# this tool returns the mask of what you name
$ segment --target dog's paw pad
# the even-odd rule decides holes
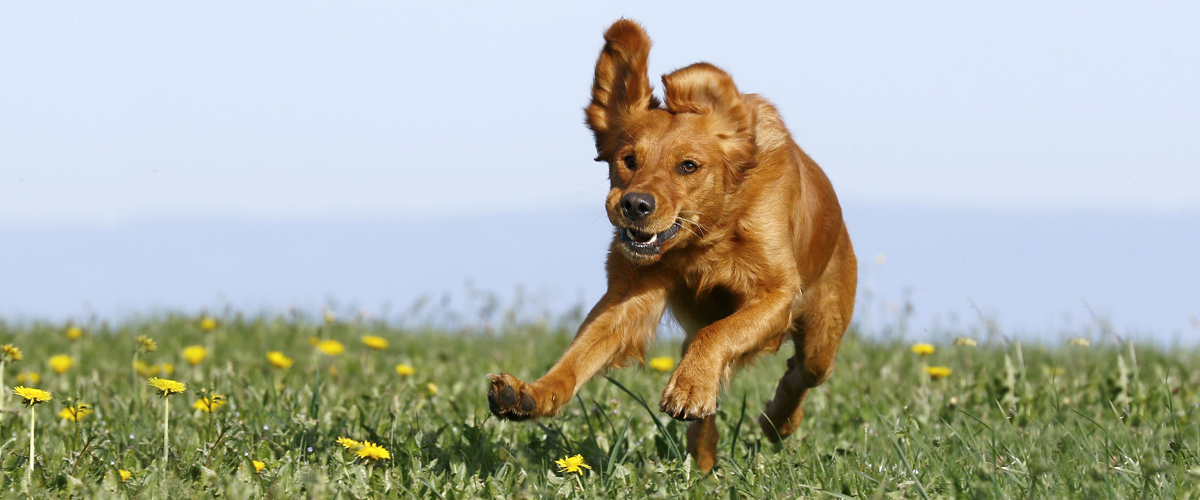
[[[505,386],[501,391],[497,398],[496,398],[499,405],[504,408],[515,406],[519,400],[518,396],[514,388],[510,386]]]
[[[505,372],[504,374],[491,376],[491,386],[488,392],[489,409],[496,416],[502,419],[517,421],[527,420],[534,417],[537,407],[536,399],[530,394],[526,392],[528,386]]]
[[[533,397],[527,394],[523,394],[521,398],[519,407],[520,411],[525,412],[531,414],[536,410],[536,402]]]

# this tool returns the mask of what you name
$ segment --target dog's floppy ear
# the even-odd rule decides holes
[[[645,31],[634,21],[622,19],[614,23],[605,34],[606,43],[596,64],[591,103],[586,109],[587,123],[594,134],[598,152],[602,158],[613,142],[615,132],[621,128],[623,121],[633,112],[659,107],[659,103],[653,95],[649,84],[647,60],[651,43]]]
[[[708,63],[697,63],[663,76],[664,89],[666,100],[666,110],[672,113],[693,113],[713,118],[713,131],[724,143],[726,162],[725,190],[730,193],[742,180],[747,170],[752,167],[756,147],[754,137],[752,117],[731,77],[724,71]]]
[[[725,119],[730,128],[724,132],[730,135],[749,133],[752,125],[749,114],[742,102],[741,95],[729,74],[713,65],[706,63],[697,63],[663,76],[663,80],[667,110],[672,113],[694,113],[706,115],[716,115]]]

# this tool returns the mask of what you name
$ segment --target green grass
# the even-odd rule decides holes
[[[14,397],[0,417],[0,489],[7,497],[272,498],[536,498],[540,497],[721,498],[1200,498],[1200,412],[1200,350],[1108,343],[1088,347],[991,344],[970,347],[939,343],[937,353],[922,359],[904,342],[846,336],[832,379],[809,395],[801,431],[779,447],[768,444],[755,422],[791,352],[790,346],[741,373],[721,398],[719,462],[711,477],[702,477],[678,453],[684,449],[684,426],[654,410],[668,375],[637,367],[591,380],[560,417],[525,423],[499,422],[486,410],[486,374],[505,370],[531,381],[553,364],[574,332],[540,324],[513,325],[494,333],[403,330],[376,323],[338,322],[328,326],[287,317],[252,317],[229,314],[209,334],[200,330],[198,318],[172,315],[116,325],[93,324],[79,341],[67,340],[62,324],[0,325],[0,343],[12,343],[24,351],[24,359],[5,366],[7,393],[20,372],[37,372],[55,400],[29,409]],[[162,400],[130,366],[139,334],[156,339],[158,351],[139,355],[145,362],[175,364],[173,378],[188,383],[188,392]],[[335,442],[342,436],[379,443],[391,452],[392,460],[365,465]],[[68,398],[94,405],[95,412],[77,426],[56,416]],[[191,409],[202,388],[228,397],[228,403],[211,416]],[[581,453],[592,469],[581,476],[558,474],[554,460]],[[348,349],[339,357],[314,354],[311,337],[339,339]],[[37,458],[29,473],[28,412],[38,411]],[[76,364],[62,376],[52,373],[45,360],[61,352],[73,356]],[[209,357],[193,368],[181,359],[183,347],[210,345]],[[297,361],[289,371],[272,369],[264,354],[279,349]],[[163,404],[172,404],[170,457],[163,462]],[[380,335],[391,343],[385,351],[370,351],[358,340],[365,334]],[[954,373],[941,381],[930,381],[922,365],[948,366]],[[678,342],[661,342],[653,354],[678,356]],[[417,373],[404,378],[393,370],[397,363],[411,364]],[[256,475],[251,460],[263,461],[267,468]],[[117,469],[129,470],[133,476],[122,484]]]

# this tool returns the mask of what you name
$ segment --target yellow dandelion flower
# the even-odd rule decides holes
[[[264,462],[256,460],[252,460],[252,463],[255,468],[255,474],[260,473],[266,468],[266,464]]]
[[[559,472],[569,473],[572,472],[582,474],[582,468],[592,469],[584,461],[582,455],[577,454],[577,455],[565,458],[560,460],[556,460],[556,464],[560,467]]]
[[[138,344],[139,349],[143,350],[147,352],[153,352],[157,350],[157,345],[155,341],[151,339],[144,335],[136,337],[136,341]]]
[[[132,476],[132,474],[129,470],[119,469],[118,472],[122,482],[127,482]]]
[[[148,384],[156,388],[160,396],[167,396],[180,393],[186,391],[186,384],[172,380],[153,377],[148,380]]]
[[[72,326],[66,329],[65,334],[69,340],[77,340],[81,338],[83,334],[83,332],[81,328],[77,326]]]
[[[157,376],[160,372],[160,367],[157,365],[151,365],[141,360],[138,360],[133,363],[133,367],[137,374],[142,377],[150,377]]]
[[[951,368],[945,367],[931,366],[929,367],[925,367],[924,370],[931,378],[933,380],[939,380],[946,377],[950,376],[952,372]]]
[[[354,452],[359,458],[376,461],[383,460],[387,460],[391,459],[390,452],[384,448],[374,443],[365,440],[358,449]]]
[[[402,376],[410,376],[415,373],[415,369],[411,366],[407,364],[399,364],[394,368],[398,374]]]
[[[309,337],[308,342],[311,346],[315,347],[322,341],[317,337]]]
[[[26,384],[35,385],[40,383],[40,374],[33,372],[26,372],[18,374],[17,380],[18,384]]]
[[[217,324],[216,320],[210,317],[206,317],[200,320],[199,326],[202,330],[206,332],[214,330],[216,328]]]
[[[388,341],[382,337],[366,335],[361,337],[362,342],[368,347],[375,350],[382,350],[388,348]]]
[[[283,369],[287,369],[293,366],[294,360],[288,357],[281,352],[277,351],[271,351],[266,354],[266,356],[269,362],[276,368]]]
[[[72,359],[69,355],[62,354],[58,355],[54,355],[48,359],[48,366],[56,373],[61,375],[70,369],[74,363]]]
[[[935,353],[936,349],[932,344],[924,343],[914,344],[911,348],[912,352],[919,355],[924,356],[930,355]]]
[[[959,346],[976,347],[978,342],[974,339],[966,337],[960,337],[955,339],[954,345]]]
[[[1073,337],[1068,340],[1068,344],[1072,346],[1086,347],[1090,347],[1090,341],[1086,339],[1079,337]]]
[[[82,404],[75,406],[68,406],[64,408],[59,412],[59,416],[65,420],[76,423],[93,412],[90,405]]]
[[[337,356],[342,354],[345,350],[345,348],[343,344],[335,340],[325,340],[320,342],[316,346],[316,348],[323,353],[332,356]]]
[[[13,393],[23,398],[23,404],[30,408],[29,437],[29,470],[32,474],[36,455],[35,451],[36,439],[35,433],[37,412],[32,410],[31,406],[49,401],[54,398],[48,391],[21,386],[13,387]]]
[[[431,382],[429,383],[428,383],[426,387],[427,391],[430,396],[434,396],[438,393],[439,389],[437,385]]]
[[[23,398],[23,404],[30,406],[46,402],[52,400],[53,398],[51,393],[40,389],[18,386],[13,389],[14,394]]]
[[[363,446],[363,444],[355,440],[343,437],[339,437],[337,440],[338,443],[347,449],[353,451]]]
[[[182,352],[184,358],[190,365],[196,365],[202,362],[207,357],[207,351],[205,347],[198,345],[193,345],[185,348]]]
[[[666,356],[661,357],[656,357],[650,360],[649,367],[659,372],[666,372],[672,370],[675,365],[675,361],[672,357]]]
[[[0,356],[3,362],[18,361],[23,359],[23,355],[19,349],[11,344],[6,344],[0,347]]]
[[[167,363],[162,363],[155,366],[160,369],[163,374],[170,376],[175,372],[175,368],[173,364]]]
[[[211,398],[207,397],[203,397],[196,400],[193,405],[194,409],[208,413],[214,413],[215,411],[226,403],[226,397],[219,395],[213,395]]]

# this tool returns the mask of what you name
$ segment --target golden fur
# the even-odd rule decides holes
[[[683,357],[663,392],[659,408],[675,418],[694,421],[688,428],[688,450],[704,472],[714,466],[717,437],[715,417],[719,387],[742,366],[764,352],[775,353],[786,339],[792,339],[797,349],[759,423],[773,442],[791,434],[803,417],[802,401],[809,390],[829,378],[840,342],[852,315],[856,285],[856,262],[833,187],[820,168],[795,144],[773,105],[757,95],[740,93],[729,74],[708,63],[696,63],[663,76],[665,103],[654,97],[646,71],[650,41],[638,23],[620,19],[605,33],[606,43],[597,62],[587,122],[595,137],[599,161],[608,162],[611,188],[605,202],[609,219],[617,230],[607,260],[608,290],[584,320],[576,337],[557,364],[535,383],[525,383],[506,373],[493,376],[489,394],[490,410],[500,418],[519,420],[555,415],[595,373],[640,360],[667,307],[687,332]]]

